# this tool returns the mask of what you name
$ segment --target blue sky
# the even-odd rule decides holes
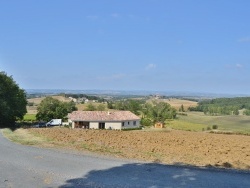
[[[128,0],[124,1],[114,0],[45,0],[41,1],[31,0],[1,0],[0,5],[0,70],[12,75],[21,88],[28,89],[90,89],[113,90],[141,90],[164,91],[182,91],[239,94],[250,94],[250,21],[250,0],[205,0],[201,1],[195,0]]]

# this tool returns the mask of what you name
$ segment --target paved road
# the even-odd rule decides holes
[[[182,167],[158,164],[137,162],[86,155],[67,151],[38,148],[14,144],[3,137],[0,132],[0,188],[11,187],[26,188],[33,187],[59,187],[63,188],[70,187],[102,187],[106,188],[115,187],[137,187],[160,188],[164,187],[168,188],[175,187],[236,187],[250,187],[250,172],[195,168]]]

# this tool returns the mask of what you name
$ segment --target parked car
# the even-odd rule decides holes
[[[46,122],[40,122],[34,125],[32,126],[35,128],[47,127],[46,126]]]

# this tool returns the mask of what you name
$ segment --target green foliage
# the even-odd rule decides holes
[[[179,109],[180,112],[185,112],[185,110],[183,105],[183,103]]]
[[[249,116],[250,116],[250,110],[248,109],[247,109],[243,111],[243,114]]]
[[[26,107],[27,104],[26,95],[25,91],[19,88],[19,87],[16,83],[11,76],[6,76],[8,75],[4,72],[0,72],[0,127],[12,127],[15,125],[15,121],[19,119],[22,119],[23,117],[26,113],[27,112]]]
[[[50,121],[48,120],[55,119],[62,119],[69,113],[77,109],[75,106],[74,102],[68,102],[70,103],[60,101],[51,97],[45,97],[47,98],[43,99],[37,109],[38,111],[37,115],[36,116],[37,120]]]
[[[91,103],[89,103],[86,107],[86,111],[94,111],[98,109]]]
[[[218,125],[214,125],[213,124],[212,129],[218,129]]]
[[[176,110],[173,108],[167,103],[163,102],[159,102],[153,101],[152,104],[145,104],[144,113],[144,115],[148,118],[150,118],[153,122],[154,123],[159,122],[164,123],[166,119],[175,119],[176,117]]]
[[[137,115],[140,115],[142,107],[145,103],[145,101],[143,100],[139,100],[127,99],[129,100],[125,100],[114,102],[115,103],[111,102],[108,102],[108,108],[110,109],[123,110],[127,110],[132,112]]]
[[[211,127],[209,126],[208,125],[207,130],[211,130]]]
[[[107,108],[110,109],[114,109],[114,103],[112,101],[108,101],[107,104]]]
[[[239,115],[239,110],[245,108],[250,110],[250,97],[239,97],[235,98],[221,98],[209,100],[200,101],[197,107],[190,107],[189,110],[192,111],[199,111],[203,112],[208,115]]]
[[[100,111],[105,111],[106,108],[104,104],[100,104],[97,106],[97,110]]]
[[[173,108],[167,103],[163,102],[159,102],[153,101],[152,103],[148,103],[144,100],[139,100],[130,99],[126,100],[123,100],[115,102],[108,102],[108,109],[126,110],[130,111],[137,115],[141,115],[142,116],[141,123],[143,126],[152,126],[155,122],[160,122],[164,123],[166,119],[172,119],[176,118],[176,110]]]
[[[145,118],[145,117],[141,119],[140,124],[144,126],[152,126],[153,124],[152,120],[149,118]]]
[[[197,123],[193,123],[185,121],[179,120],[180,119],[177,119],[173,120],[167,120],[165,124],[167,127],[178,130],[182,130],[189,131],[189,130],[194,131],[198,131],[205,130],[207,126],[203,124]]]
[[[23,118],[24,121],[35,121],[36,119],[36,115],[34,114],[25,114]]]

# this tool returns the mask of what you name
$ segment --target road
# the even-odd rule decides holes
[[[250,187],[250,172],[233,170],[211,169],[188,167],[167,165],[152,163],[147,163],[135,161],[110,158],[80,153],[69,151],[39,148],[17,144],[11,142],[2,136],[0,131],[0,188],[19,187],[17,188],[52,187],[58,187],[62,188],[71,187],[85,187],[89,188],[96,187],[103,188],[122,187],[126,188],[133,187],[153,188],[190,187],[224,187],[228,188],[233,187]]]

